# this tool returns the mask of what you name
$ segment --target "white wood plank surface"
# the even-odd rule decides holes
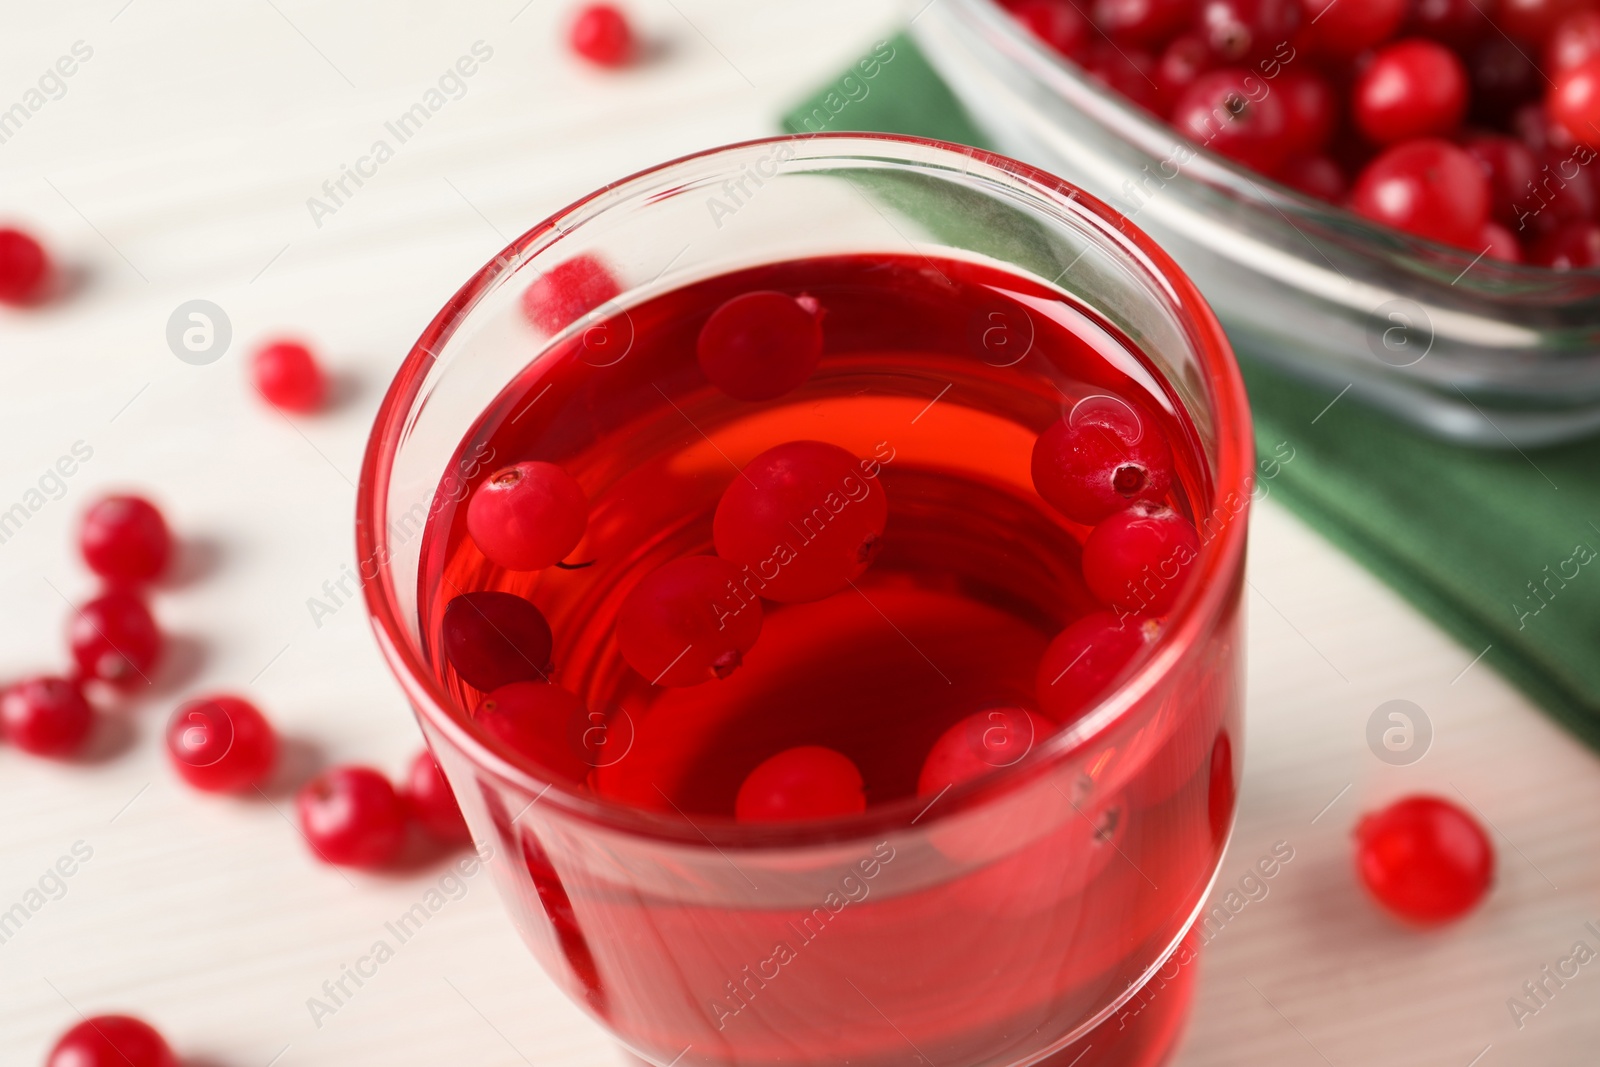
[[[236,689],[259,701],[293,741],[297,760],[365,760],[398,772],[419,737],[354,605],[314,624],[305,604],[352,559],[352,486],[371,416],[406,346],[452,291],[510,237],[578,195],[639,167],[702,147],[773,131],[777,114],[906,16],[893,0],[630,0],[654,44],[651,62],[618,76],[583,70],[556,43],[564,2],[479,0],[460,3],[122,0],[0,7],[0,111],[18,101],[79,40],[94,52],[0,147],[0,215],[37,229],[73,270],[74,290],[45,310],[0,315],[0,511],[20,500],[76,441],[94,454],[0,549],[0,679],[62,666],[66,604],[93,588],[68,541],[80,508],[104,486],[150,490],[190,544],[180,576],[154,602],[176,648],[153,693],[109,713],[94,762],[60,766],[0,748],[0,911],[23,899],[60,857],[91,852],[0,948],[0,1065],[36,1064],[76,1011],[132,1010],[161,1025],[193,1067],[304,1067],[350,1063],[591,1065],[618,1061],[604,1034],[558,995],[525,952],[480,874],[334,1015],[315,1024],[305,1004],[446,873],[441,867],[382,877],[340,873],[313,863],[283,816],[288,804],[201,798],[174,781],[161,756],[159,729],[178,700],[201,689]],[[1493,674],[1493,651],[1480,663],[1269,500],[1256,514],[1251,564],[1249,733],[1242,811],[1223,885],[1282,839],[1296,858],[1209,946],[1182,1066],[1590,1064],[1600,1029],[1600,964],[1585,967],[1518,1029],[1506,1002],[1600,923],[1600,765]],[[1463,797],[1494,826],[1502,873],[1488,907],[1456,928],[1425,935],[1401,931],[1371,910],[1352,881],[1348,835],[1361,810],[1415,788]],[[313,339],[346,383],[334,412],[289,423],[251,401],[240,355],[264,334],[288,330]],[[494,50],[464,89],[319,228],[305,205],[478,40]],[[1417,701],[1435,724],[1433,750],[1412,767],[1388,768],[1366,750],[1366,717],[1394,697]],[[195,296],[221,304],[233,323],[233,350],[209,367],[180,364],[163,341],[167,316]]]

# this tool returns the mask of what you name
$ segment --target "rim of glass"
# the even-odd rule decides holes
[[[612,207],[658,189],[663,176],[753,147],[784,143],[829,146],[827,153],[796,154],[796,159],[833,159],[844,165],[864,159],[911,169],[968,174],[981,167],[985,176],[1049,204],[1060,217],[1092,228],[1092,238],[1138,260],[1165,289],[1179,322],[1197,351],[1216,426],[1215,494],[1248,487],[1254,463],[1254,445],[1245,386],[1224,331],[1193,282],[1153,240],[1108,205],[1052,174],[996,153],[935,140],[888,133],[822,133],[758,138],[707,149],[647,168],[585,196],[527,230],[466,281],[425,328],[397,372],[376,415],[363,460],[356,507],[356,558],[378,564],[359,567],[367,610],[384,657],[419,715],[472,758],[475,765],[580,820],[624,833],[690,845],[752,849],[823,845],[945,820],[990,795],[1000,795],[1045,764],[1061,760],[1121,722],[1228,609],[1243,562],[1249,502],[1222,529],[1199,558],[1200,567],[1148,659],[1084,715],[1013,763],[947,790],[937,816],[922,822],[926,798],[910,797],[871,807],[859,815],[797,823],[753,825],[707,815],[693,820],[610,801],[537,776],[490,747],[459,718],[450,697],[413,646],[395,594],[384,511],[392,465],[409,428],[414,405],[441,348],[488,290],[532,255],[555,248],[567,231]]]

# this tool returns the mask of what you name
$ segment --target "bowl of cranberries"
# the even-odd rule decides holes
[[[1338,389],[1347,386],[1394,414],[1450,439],[1492,446],[1544,444],[1600,430],[1600,106],[1600,0],[946,0],[913,23],[915,39],[979,124],[1003,151],[1046,167],[1113,204],[1165,246],[1205,291],[1239,351]]]

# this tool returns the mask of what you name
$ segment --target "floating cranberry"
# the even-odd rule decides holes
[[[739,789],[735,804],[735,817],[740,822],[782,822],[841,817],[862,812],[867,807],[862,775],[850,758],[830,748],[809,745],[788,749],[765,760],[749,773]]]
[[[127,690],[150,682],[150,674],[162,651],[163,639],[155,620],[141,599],[129,592],[113,590],[85,604],[73,614],[68,626],[68,639],[73,657],[84,677],[97,679]]]
[[[1546,43],[1544,54],[1545,71],[1552,76],[1562,73],[1600,55],[1600,11],[1584,10],[1573,13],[1560,22]]]
[[[1007,706],[1000,706],[979,711],[955,723],[937,740],[926,758],[919,774],[917,790],[919,796],[929,796],[994,770],[1016,764],[1037,745],[1056,731],[1056,724],[1031,710]]]
[[[1351,206],[1358,214],[1418,236],[1461,247],[1473,247],[1489,214],[1489,183],[1479,165],[1461,149],[1442,140],[1418,139],[1391,148],[1368,165],[1358,177],[1351,194]]]
[[[1551,120],[1578,142],[1593,145],[1600,144],[1600,57],[1594,57],[1563,72],[1557,76],[1547,98],[1547,108]]]
[[[573,782],[583,780],[593,765],[593,759],[573,741],[583,733],[574,731],[575,724],[587,724],[586,708],[579,698],[564,688],[550,683],[517,682],[499,688],[485,696],[471,716],[485,731],[520,757],[544,771]]]
[[[1495,859],[1491,843],[1481,827],[1464,811],[1449,802],[1429,796],[1411,796],[1365,817],[1357,828],[1357,867],[1361,880],[1376,901],[1397,917],[1417,924],[1432,925],[1455,920],[1473,909],[1486,893],[1493,879]]]
[[[275,763],[278,749],[277,738],[272,726],[253,704],[233,696],[215,696],[185,703],[174,712],[167,726],[166,748],[177,773],[194,788],[209,792],[234,792],[256,787],[267,777]]]
[[[1091,592],[1106,606],[1116,609],[1120,614],[1163,615],[1176,603],[1199,552],[1199,538],[1192,524],[1171,508],[1149,503],[1138,503],[1098,524],[1084,543],[1082,559],[1085,580]]]
[[[491,562],[508,570],[527,571],[542,569],[562,561],[580,542],[588,523],[588,501],[577,481],[554,463],[527,461],[494,472],[477,487],[468,504],[467,526],[474,543]]]
[[[296,809],[302,831],[315,854],[328,864],[367,868],[381,867],[395,858],[404,843],[405,807],[388,779],[378,771],[363,766],[343,766],[326,771],[304,786],[296,796]]]
[[[1408,0],[1359,0],[1355,4],[1339,0],[1301,0],[1308,35],[1318,54],[1329,59],[1346,61],[1394,36],[1407,14]]]
[[[1539,165],[1532,151],[1516,139],[1498,134],[1478,134],[1464,139],[1462,147],[1477,162],[1489,181],[1491,215],[1507,227],[1518,227],[1521,223],[1519,216],[1529,208],[1524,199],[1538,176]]]
[[[0,303],[23,306],[35,302],[43,296],[48,286],[51,270],[49,257],[38,241],[24,232],[11,228],[0,228]]]
[[[589,312],[620,296],[621,287],[604,263],[594,256],[585,252],[554,266],[531,283],[522,296],[523,313],[535,327],[548,334],[557,333]]]
[[[516,681],[546,681],[551,670],[552,632],[542,612],[533,603],[513,593],[501,591],[474,591],[455,596],[446,606],[442,623],[443,648],[450,664],[467,684],[485,693]]]
[[[424,750],[414,758],[409,767],[401,794],[410,815],[429,835],[442,844],[457,845],[470,842],[471,836],[454,793],[431,752]]]
[[[1092,28],[1071,0],[1014,0],[1006,5],[1012,16],[1040,40],[1065,57],[1080,62],[1086,58],[1093,35]]]
[[[591,3],[580,8],[571,25],[569,40],[574,53],[600,66],[612,68],[625,66],[634,54],[634,37],[629,21],[620,9],[608,3]]]
[[[1127,42],[1142,46],[1157,46],[1167,41],[1184,28],[1191,18],[1192,8],[1191,0],[1094,0],[1093,19],[1097,29],[1121,42]]]
[[[888,503],[881,481],[864,476],[862,463],[842,447],[817,441],[791,441],[756,455],[730,483],[718,504],[713,521],[713,535],[718,555],[739,567],[748,567],[760,596],[783,602],[815,601],[845,588],[866,569],[875,556],[888,518]],[[751,578],[741,577],[740,589]]]
[[[1201,75],[1181,96],[1173,110],[1171,122],[1178,131],[1199,144],[1260,172],[1271,172],[1287,157],[1293,146],[1285,101],[1259,77],[1245,68],[1225,68]]]
[[[718,389],[736,399],[746,401],[772,400],[787,393],[804,383],[815,369],[822,353],[823,337],[818,315],[793,297],[780,292],[761,291],[742,294],[726,302],[714,311],[697,337],[697,357],[700,368]]]
[[[111,582],[133,584],[149,581],[159,576],[166,569],[172,550],[172,538],[161,512],[145,498],[129,495],[112,495],[97,500],[85,513],[79,533],[79,547],[85,561],[92,571]]]
[[[1459,125],[1466,111],[1468,86],[1465,68],[1452,51],[1437,43],[1422,38],[1393,43],[1378,51],[1356,80],[1352,95],[1352,116],[1358,128],[1371,142],[1389,144],[1451,132]]]
[[[1330,144],[1340,119],[1337,94],[1329,80],[1314,71],[1290,68],[1280,74],[1271,91],[1282,95],[1285,107],[1287,126],[1286,138],[1291,153],[1320,153]]]
[[[1600,227],[1589,221],[1572,224],[1539,239],[1528,249],[1527,258],[1530,263],[1560,271],[1600,267]]]
[[[674,687],[691,686],[728,676],[757,641],[763,621],[759,593],[740,585],[745,576],[732,563],[714,556],[692,556],[675,559],[645,576],[629,593],[618,610],[616,628],[618,644],[625,661],[653,685]]]
[[[1156,422],[1144,408],[1117,397],[1098,395],[1079,400],[1068,415],[1056,421],[1039,436],[1032,451],[1031,472],[1035,489],[1045,501],[1070,520],[1090,526],[1137,500],[1160,500],[1169,490],[1172,472],[1172,451]]]
[[[0,733],[19,749],[40,756],[61,757],[73,754],[80,748],[92,730],[95,713],[76,682],[58,677],[40,676],[17,683],[0,692]]]
[[[1339,203],[1344,197],[1347,187],[1344,175],[1337,164],[1329,157],[1321,155],[1309,155],[1291,158],[1279,171],[1279,179],[1288,186],[1317,199],[1332,203]]]
[[[47,1067],[178,1067],[178,1061],[161,1034],[143,1020],[123,1015],[101,1015],[87,1018],[67,1031],[56,1043],[47,1060]]]
[[[293,413],[311,413],[320,409],[325,401],[327,390],[326,376],[309,348],[295,341],[276,341],[259,348],[252,357],[251,374],[258,393],[274,407]]]
[[[1036,698],[1043,713],[1058,723],[1066,724],[1076,719],[1141,652],[1152,643],[1158,630],[1153,622],[1119,618],[1108,612],[1097,612],[1078,619],[1061,632],[1047,647],[1036,673]]]
[[[1266,58],[1292,42],[1301,24],[1301,0],[1203,0],[1197,5],[1196,28],[1222,63],[1235,63]]]

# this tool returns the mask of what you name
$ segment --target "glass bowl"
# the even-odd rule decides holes
[[[1118,208],[1160,243],[1195,280],[1223,323],[1238,352],[1327,385],[1330,399],[1344,388],[1445,439],[1492,447],[1537,446],[1588,435],[1600,427],[1600,271],[1558,272],[1503,263],[1400,233],[1274,183],[1186,140],[1160,120],[1105,88],[1039,41],[991,0],[935,0],[912,22],[912,37],[1000,150],[1050,170]],[[1266,82],[1280,70],[1268,64],[1260,73]]]
[[[378,413],[361,474],[356,531],[366,601],[379,643],[455,793],[518,931],[555,981],[638,1058],[656,1065],[903,1064],[919,1058],[950,1067],[1011,1067],[1034,1063],[1150,1067],[1164,1059],[1182,1025],[1194,970],[1186,937],[1211,887],[1232,825],[1241,752],[1243,559],[1255,460],[1244,388],[1223,332],[1194,287],[1159,247],[1114,212],[1056,177],[988,152],[889,135],[820,135],[732,145],[664,165],[612,184],[535,226],[474,275],[429,325],[404,362]],[[904,255],[908,244],[923,255],[984,262],[1091,307],[1122,330],[1191,416],[1200,475],[1193,507],[1205,544],[1188,585],[1151,652],[1076,721],[1014,762],[933,798],[901,797],[847,818],[769,825],[625,805],[511,759],[464,713],[436,664],[436,620],[428,615],[431,522],[490,474],[461,444],[509,383],[552,372],[562,342],[579,337],[591,351],[589,388],[633,395],[641,365],[612,350],[631,308],[658,294],[745,266],[836,254]],[[622,291],[593,312],[575,306],[549,337],[533,337],[521,311],[530,283],[580,256],[604,261]],[[808,418],[854,400],[866,379],[821,375],[791,401]],[[975,350],[968,369],[991,377],[1000,393],[1041,387],[1034,364],[998,367]],[[931,428],[897,431],[896,471],[953,447]],[[646,709],[637,722],[609,718],[601,774],[650,726]],[[557,644],[560,682],[596,702],[577,650]],[[738,424],[694,420],[718,452],[739,455]],[[984,394],[957,389],[940,403],[980,411]],[[584,467],[585,490],[600,500],[612,477]],[[736,215],[714,209],[744,182]],[[1021,554],[1021,541],[998,538],[1003,553]],[[1046,426],[1062,401],[1050,391]],[[541,602],[540,571],[526,595]]]

